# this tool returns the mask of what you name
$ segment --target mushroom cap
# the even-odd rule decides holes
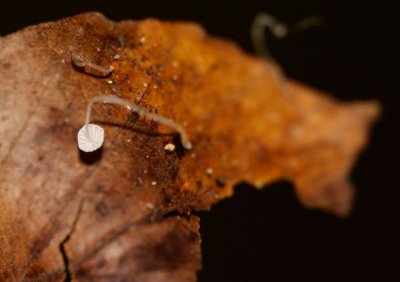
[[[77,138],[79,149],[85,152],[92,152],[98,149],[102,146],[104,139],[104,129],[101,127],[97,125],[93,124],[86,124],[80,129],[78,133]]]

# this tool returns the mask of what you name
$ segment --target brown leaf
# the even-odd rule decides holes
[[[0,39],[0,164],[0,280],[59,281],[72,278],[79,282],[101,278],[106,281],[196,281],[195,273],[200,267],[200,242],[198,217],[190,215],[191,210],[205,210],[224,197],[230,196],[236,183],[245,181],[259,188],[273,181],[284,179],[294,182],[300,201],[307,207],[320,208],[344,217],[349,213],[354,192],[347,179],[358,153],[366,144],[368,129],[379,113],[379,105],[375,102],[341,103],[326,95],[285,78],[276,65],[245,54],[232,43],[208,36],[200,27],[194,24],[148,20],[113,23],[96,13],[88,13],[56,22],[37,25]],[[117,95],[182,124],[188,133],[194,149],[188,151],[183,149],[176,134],[168,128],[142,119],[119,106],[95,105],[92,120],[104,125],[106,137],[103,149],[88,155],[79,151],[76,142],[77,131],[83,125],[85,108],[89,99],[101,93]],[[76,66],[70,61],[73,53],[79,54],[86,62],[102,67],[97,69]],[[175,144],[176,149],[170,152],[163,148],[168,144]],[[110,65],[115,69],[111,74],[106,73]]]

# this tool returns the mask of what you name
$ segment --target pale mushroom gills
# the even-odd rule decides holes
[[[101,127],[97,125],[93,124],[85,124],[79,131],[77,137],[77,138],[79,149],[85,152],[91,152],[95,151],[101,147],[103,143],[104,139],[104,129]]]

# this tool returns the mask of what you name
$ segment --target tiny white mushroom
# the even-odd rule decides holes
[[[87,152],[92,152],[98,149],[102,146],[104,139],[104,129],[97,125],[93,124],[85,124],[79,131],[77,136],[78,144],[79,147],[82,151]]]
[[[159,123],[172,128],[177,131],[180,135],[181,142],[184,148],[188,150],[192,149],[192,145],[189,139],[185,130],[181,125],[174,121],[157,114],[152,113],[144,109],[133,103],[113,95],[101,95],[91,98],[88,104],[86,113],[85,124],[78,133],[78,144],[80,149],[86,152],[90,152],[96,150],[102,146],[104,138],[104,130],[99,126],[89,123],[93,104],[97,102],[114,104],[118,105],[123,106],[134,112],[140,116],[153,120]]]

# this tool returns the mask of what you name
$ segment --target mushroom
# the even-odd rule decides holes
[[[192,145],[184,128],[178,123],[172,120],[157,114],[152,113],[141,107],[133,103],[113,95],[102,95],[91,98],[88,104],[86,114],[85,125],[79,130],[77,138],[79,148],[85,152],[91,152],[97,150],[102,146],[104,139],[104,129],[97,125],[89,123],[93,104],[97,102],[120,105],[127,108],[140,116],[145,117],[172,128],[180,134],[180,139],[183,147],[188,150],[192,149]]]

